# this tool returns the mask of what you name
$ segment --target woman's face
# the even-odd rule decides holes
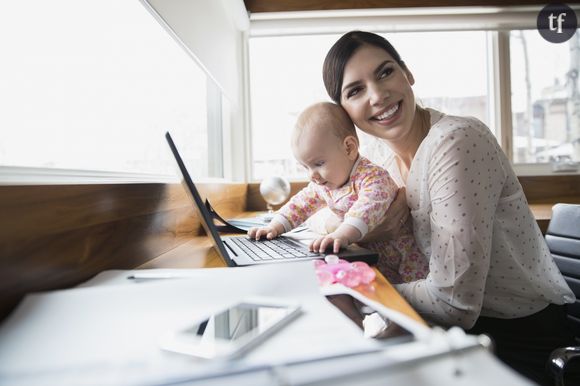
[[[399,138],[403,138],[411,129],[415,113],[415,100],[412,87],[414,80],[410,72],[401,66],[383,49],[369,45],[364,45],[357,50],[347,63],[345,67],[341,95],[341,103],[357,127],[367,133],[383,139],[395,141]]]

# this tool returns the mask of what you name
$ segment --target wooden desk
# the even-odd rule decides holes
[[[580,204],[580,197],[562,197],[555,200],[532,202],[529,203],[530,208],[543,234],[545,235],[552,213],[552,207],[557,203]]]
[[[211,267],[224,266],[220,258],[210,253],[211,244],[203,238],[195,238],[201,230],[200,222],[191,205],[191,201],[180,184],[152,183],[128,183],[120,184],[43,185],[0,186],[0,318],[0,322],[27,293],[68,288],[89,279],[103,270],[114,269],[132,269],[139,266],[184,267]],[[580,175],[561,175],[557,176],[519,177],[526,195],[542,231],[546,229],[551,214],[550,207],[557,202],[580,203]],[[210,197],[213,207],[224,217],[239,216],[249,211],[265,210],[265,205],[259,193],[259,183],[199,183],[198,188],[203,197]],[[385,304],[398,298],[398,294],[378,278],[376,295]],[[292,183],[293,194],[306,183]]]
[[[215,250],[209,238],[204,236],[199,236],[157,257],[138,267],[142,269],[165,268],[205,268],[226,267],[225,263]],[[377,276],[371,287],[361,286],[355,289],[367,297],[384,305],[389,308],[396,310],[421,323],[427,324],[401,296],[379,271],[375,269]]]

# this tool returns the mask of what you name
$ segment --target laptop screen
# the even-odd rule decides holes
[[[182,184],[190,197],[194,203],[194,207],[200,218],[201,223],[206,233],[211,239],[217,251],[229,267],[237,265],[230,257],[220,237],[216,227],[213,222],[211,215],[205,206],[203,201],[189,174],[185,165],[169,132],[166,132],[165,136],[177,164],[181,179]]]

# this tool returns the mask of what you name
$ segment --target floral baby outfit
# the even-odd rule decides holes
[[[298,226],[323,207],[327,207],[344,221],[343,223],[356,227],[363,237],[379,223],[396,196],[398,188],[386,170],[372,163],[364,157],[359,157],[352,169],[349,181],[339,189],[330,189],[312,182],[290,199],[276,214],[274,220],[284,225],[286,232]],[[379,253],[378,267],[391,283],[409,282],[425,278],[428,272],[428,262],[415,243],[412,231],[406,224],[402,229],[399,237],[395,240],[372,242],[359,244],[365,247]]]

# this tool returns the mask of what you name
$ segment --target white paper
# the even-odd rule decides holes
[[[296,302],[302,305],[303,314],[265,342],[247,354],[242,361],[227,364],[227,367],[286,362],[357,350],[368,350],[379,346],[378,342],[363,339],[361,330],[320,294],[312,262],[297,263],[223,269],[207,269],[184,280],[159,280],[126,284],[111,283],[105,286],[78,288],[28,296],[0,328],[0,384],[31,385],[52,383],[81,385],[88,384],[150,384],[225,365],[215,362],[209,362],[162,351],[158,348],[158,338],[168,331],[182,327],[184,323],[197,320],[248,297],[265,296]]]
[[[528,383],[508,369],[483,348],[477,348],[477,338],[419,327],[415,329],[423,338],[409,343],[386,346],[378,341],[364,339],[359,328],[321,295],[312,264],[308,262],[222,269],[108,271],[98,275],[80,288],[30,295],[0,327],[0,385],[20,386],[53,385],[160,385],[195,379],[187,384],[252,386],[305,383],[323,380],[325,384],[383,384],[388,383],[438,385],[441,380],[447,385],[486,384],[500,380],[516,385]],[[214,312],[242,300],[257,296],[273,298],[302,304],[303,314],[241,359],[229,362],[209,361],[163,351],[158,348],[158,338],[170,330],[182,328],[183,324],[200,320]],[[128,275],[142,273],[180,278],[176,280],[127,280]],[[475,346],[468,357],[451,351]],[[375,351],[373,355],[340,355]],[[459,378],[455,375],[458,367],[467,375]],[[348,292],[344,288],[327,289],[339,293]],[[381,310],[394,320],[392,310]],[[476,359],[478,364],[473,365],[466,357]]]

